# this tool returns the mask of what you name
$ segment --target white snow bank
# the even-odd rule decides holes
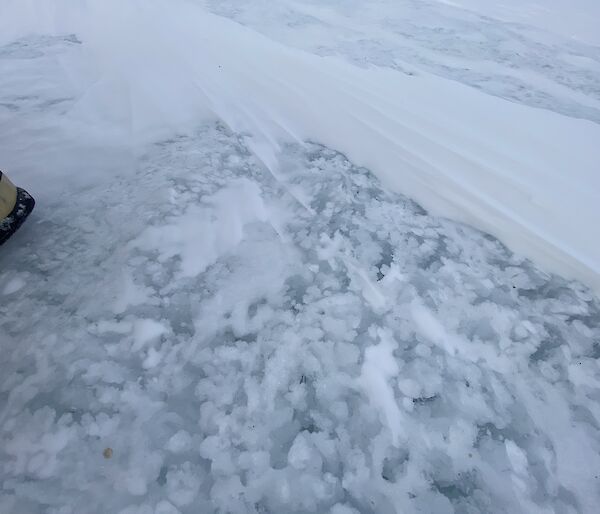
[[[408,75],[389,69],[360,69],[334,58],[324,58],[287,48],[228,20],[207,13],[198,6],[185,2],[142,1],[91,1],[74,8],[70,2],[11,1],[5,4],[0,31],[4,38],[33,31],[43,33],[74,33],[84,42],[78,59],[64,64],[80,99],[64,118],[79,133],[133,145],[192,128],[202,118],[215,115],[234,130],[248,135],[247,146],[276,174],[281,143],[287,140],[315,140],[347,154],[351,160],[374,171],[387,186],[411,196],[433,213],[464,221],[496,236],[512,248],[553,271],[579,279],[600,291],[600,243],[592,235],[600,214],[599,125],[517,105],[428,74]]]

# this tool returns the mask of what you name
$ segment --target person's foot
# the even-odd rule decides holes
[[[34,208],[35,202],[32,196],[26,191],[20,188],[14,186],[6,176],[0,172],[0,246],[14,234],[14,233],[22,224]]]

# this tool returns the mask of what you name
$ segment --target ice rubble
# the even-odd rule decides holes
[[[88,60],[83,36],[51,32],[41,37],[29,35],[0,48],[0,142],[10,164],[28,185],[44,184],[36,216],[0,252],[0,330],[3,358],[0,362],[0,513],[70,513],[168,514],[206,512],[329,512],[333,514],[412,512],[596,512],[599,488],[600,302],[587,287],[544,272],[490,236],[462,224],[432,215],[342,154],[305,138],[275,107],[286,99],[272,96],[268,116],[250,106],[243,117],[233,117],[237,86],[221,91],[210,105],[231,127],[211,121],[180,137],[159,124],[167,118],[184,126],[207,116],[205,99],[166,115],[158,95],[131,105],[141,117],[124,117],[123,91],[147,92],[122,53],[122,61]],[[162,83],[162,94],[187,93],[194,88],[179,81],[187,63],[170,62],[171,79]],[[90,91],[85,62],[108,72]],[[280,126],[300,140],[290,144],[271,138]],[[129,19],[125,5],[121,22],[111,33],[117,46]],[[516,115],[553,118],[515,106],[505,108]],[[398,159],[389,170],[390,175],[407,174],[406,163]],[[166,133],[160,143],[148,144],[159,128]],[[235,67],[232,75],[217,71],[244,81],[249,75]],[[341,72],[367,77],[338,62]],[[107,131],[99,134],[84,125],[86,120]],[[219,79],[206,90],[218,94]],[[584,126],[560,117],[565,126]],[[218,21],[217,28],[236,26]]]
[[[287,147],[280,177],[275,178],[246,150],[240,138],[221,127],[209,126],[194,135],[165,142],[150,149],[134,175],[80,194],[54,207],[52,218],[32,223],[3,257],[3,280],[15,274],[25,280],[27,294],[5,293],[1,320],[5,358],[2,363],[2,512],[117,512],[121,513],[252,512],[503,512],[592,511],[597,499],[598,438],[597,419],[599,304],[583,287],[543,273],[488,236],[460,224],[433,217],[402,196],[386,192],[367,170],[353,166],[344,156],[315,144]],[[246,212],[237,245],[208,242],[203,235],[221,225],[221,200]],[[180,237],[198,246],[202,265],[192,277],[186,252],[175,254],[170,243]],[[83,213],[95,204],[104,214],[93,230],[72,212]],[[186,222],[198,208],[204,210],[200,225]],[[101,456],[106,446],[115,452],[109,461]]]

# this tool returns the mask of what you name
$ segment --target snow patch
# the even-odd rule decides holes
[[[397,347],[397,343],[387,331],[379,328],[378,333],[380,341],[377,345],[370,346],[364,350],[364,360],[361,370],[360,381],[371,403],[379,410],[383,423],[389,430],[394,445],[398,446],[405,435],[403,424],[404,420],[402,413],[396,401],[392,380],[397,378],[400,368],[398,362],[393,353]]]
[[[134,248],[146,251],[157,251],[159,263],[176,257],[180,258],[180,277],[193,277],[203,272],[221,256],[231,250],[243,240],[246,225],[267,220],[267,213],[261,197],[260,188],[250,180],[240,179],[211,196],[203,199],[206,206],[190,206],[183,215],[172,218],[163,225],[149,227],[130,244]]]
[[[23,274],[19,274],[9,278],[5,276],[7,275],[2,276],[8,278],[8,279],[2,289],[2,294],[6,296],[13,294],[19,291],[26,286],[26,276]]]

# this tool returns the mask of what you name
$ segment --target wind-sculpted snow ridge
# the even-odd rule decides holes
[[[10,77],[26,72],[21,90],[48,88],[51,73],[71,100],[64,105],[64,115],[53,119],[53,131],[67,133],[66,142],[94,137],[103,146],[140,149],[149,142],[192,130],[202,121],[219,120],[238,133],[246,134],[248,147],[273,171],[277,169],[282,144],[312,140],[343,153],[353,162],[374,172],[387,188],[408,196],[436,215],[462,221],[499,238],[513,250],[534,260],[542,269],[580,280],[600,293],[600,244],[591,236],[600,213],[600,161],[598,116],[598,56],[594,48],[561,45],[561,62],[555,62],[557,43],[540,46],[529,31],[513,33],[499,22],[485,21],[484,30],[464,11],[436,5],[443,12],[427,7],[418,27],[409,27],[411,45],[419,47],[413,63],[422,65],[424,52],[439,67],[424,66],[444,77],[405,64],[397,48],[404,40],[405,8],[383,0],[383,16],[367,9],[369,37],[379,35],[378,45],[357,48],[355,33],[340,47],[339,38],[345,39],[344,18],[335,10],[328,16],[342,25],[310,24],[317,35],[335,34],[330,53],[295,48],[284,36],[283,42],[205,10],[202,3],[179,0],[93,0],[75,5],[68,0],[8,0],[0,6],[0,43],[13,35],[15,39],[4,51],[0,75]],[[70,33],[79,42],[57,57],[51,72],[33,58],[28,68],[14,52],[49,34],[59,37]],[[34,120],[31,134],[16,136],[23,125],[20,113],[8,113],[6,147],[9,161],[26,170],[22,163],[40,146],[38,120]],[[456,82],[478,85],[478,80],[461,75],[451,63],[454,54],[490,79],[485,91],[499,94],[499,98]],[[288,24],[303,26],[296,10],[287,17],[277,14],[278,28],[289,36]],[[514,103],[507,87],[516,73],[521,84]],[[380,60],[382,48],[389,48],[394,58]],[[358,50],[364,51],[366,66],[357,66]],[[19,80],[2,77],[13,91]],[[407,2],[418,12],[422,2]],[[466,26],[467,36],[455,37]],[[261,13],[255,3],[246,4]],[[455,70],[445,73],[439,66]]]
[[[334,514],[414,512],[479,513],[594,512],[599,499],[599,411],[600,303],[581,285],[539,272],[530,262],[514,256],[494,238],[463,225],[431,216],[408,198],[385,191],[373,175],[336,152],[312,143],[286,146],[279,174],[269,173],[246,148],[241,137],[220,126],[208,125],[192,136],[168,140],[149,148],[134,174],[62,198],[0,253],[0,329],[3,357],[0,361],[0,511],[4,513],[118,513],[122,514],[330,512]]]

